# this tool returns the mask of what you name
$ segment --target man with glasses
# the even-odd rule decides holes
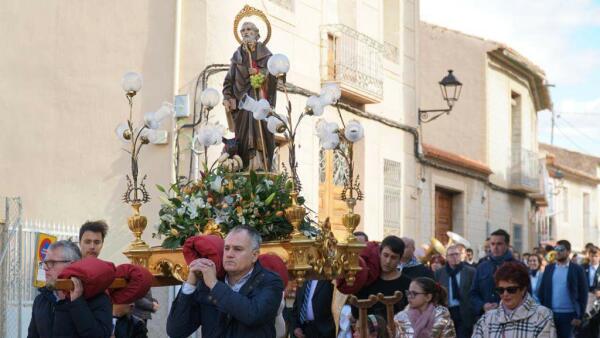
[[[585,313],[588,296],[588,284],[583,270],[579,265],[569,263],[569,258],[571,250],[571,244],[566,240],[560,240],[554,248],[556,252],[556,259],[555,263],[549,264],[545,269],[539,289],[538,296],[541,304],[551,309],[554,314],[554,320],[557,331],[558,338],[568,338],[572,336],[574,332],[574,328],[580,325],[582,317]]]
[[[74,289],[68,293],[60,291],[53,291],[48,287],[41,288],[40,293],[35,299],[32,308],[32,316],[28,331],[28,337],[110,337],[112,329],[112,306],[108,294],[102,293],[89,299],[83,299],[83,284],[78,278],[72,277],[71,279],[74,285]],[[81,259],[81,252],[74,242],[62,240],[52,244],[48,249],[44,260],[41,265],[45,272],[47,286],[54,284],[63,270],[70,264]]]
[[[461,253],[465,250],[461,245],[455,244],[449,246],[446,250],[446,266],[435,271],[435,280],[448,290],[448,308],[455,327],[458,338],[464,338],[471,337],[474,321],[474,314],[472,313],[471,304],[469,293],[475,273],[476,269],[461,261]]]

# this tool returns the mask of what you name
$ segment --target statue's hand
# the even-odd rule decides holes
[[[228,112],[228,113],[236,109],[236,100],[234,99],[225,99],[223,102],[224,107],[226,112]]]
[[[258,73],[259,72],[257,68],[250,67],[249,69],[249,73],[250,75],[254,75]]]

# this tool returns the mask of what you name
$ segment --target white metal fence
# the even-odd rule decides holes
[[[34,220],[21,220],[20,213],[20,200],[14,199],[6,199],[6,211],[4,226],[0,233],[0,253],[4,255],[4,259],[0,263],[0,337],[27,337],[27,329],[31,316],[31,307],[38,292],[33,285],[35,265],[36,238],[38,233],[44,233],[55,236],[59,239],[77,238],[78,232],[78,226],[52,223]],[[10,211],[19,211],[18,215]]]

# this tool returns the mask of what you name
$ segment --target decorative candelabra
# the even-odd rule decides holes
[[[341,113],[338,103],[341,93],[340,88],[335,84],[331,83],[324,86],[319,97],[310,97],[309,101],[315,110],[322,110],[324,106],[330,104],[336,107],[342,127],[341,130],[337,123],[320,120],[317,125],[317,133],[322,148],[335,151],[343,158],[348,169],[348,173],[345,177],[344,186],[340,197],[346,204],[348,208],[348,213],[342,216],[342,222],[347,230],[348,235],[346,241],[349,243],[355,242],[356,238],[353,234],[360,221],[360,215],[353,212],[358,200],[362,200],[364,196],[360,188],[359,175],[355,175],[354,170],[354,143],[360,141],[364,136],[364,129],[358,120],[351,120],[346,123]]]
[[[122,87],[125,92],[129,107],[129,116],[128,120],[117,127],[116,133],[119,138],[130,145],[129,150],[125,149],[131,156],[131,176],[126,174],[127,184],[127,188],[122,197],[123,201],[131,206],[133,210],[133,215],[128,218],[128,224],[129,228],[134,235],[134,239],[129,246],[129,251],[136,250],[147,249],[149,245],[142,240],[141,236],[147,225],[147,218],[140,214],[139,210],[142,204],[146,203],[150,200],[150,196],[145,186],[144,182],[147,176],[145,175],[139,180],[139,164],[138,160],[140,152],[143,146],[154,141],[157,136],[156,131],[160,126],[160,122],[168,116],[172,114],[172,107],[169,103],[165,103],[155,112],[146,113],[144,117],[144,124],[140,127],[134,127],[133,118],[133,98],[141,89],[143,80],[140,74],[133,72],[127,72],[122,79]]]

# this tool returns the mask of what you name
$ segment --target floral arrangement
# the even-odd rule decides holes
[[[152,237],[165,237],[162,246],[166,248],[173,248],[181,246],[187,238],[203,232],[208,223],[214,222],[223,234],[238,225],[244,224],[255,227],[265,241],[286,239],[292,231],[292,225],[286,220],[284,210],[291,205],[290,194],[292,190],[292,183],[286,173],[278,174],[265,174],[252,172],[246,173],[227,173],[221,166],[213,170],[206,170],[199,181],[186,184],[175,184],[170,187],[170,192],[160,185],[156,187],[165,195],[160,197],[163,202],[159,211],[160,223]],[[312,237],[316,235],[317,229],[312,226],[310,221],[307,217],[300,227],[306,236]],[[304,200],[301,196],[297,202],[303,204]]]

